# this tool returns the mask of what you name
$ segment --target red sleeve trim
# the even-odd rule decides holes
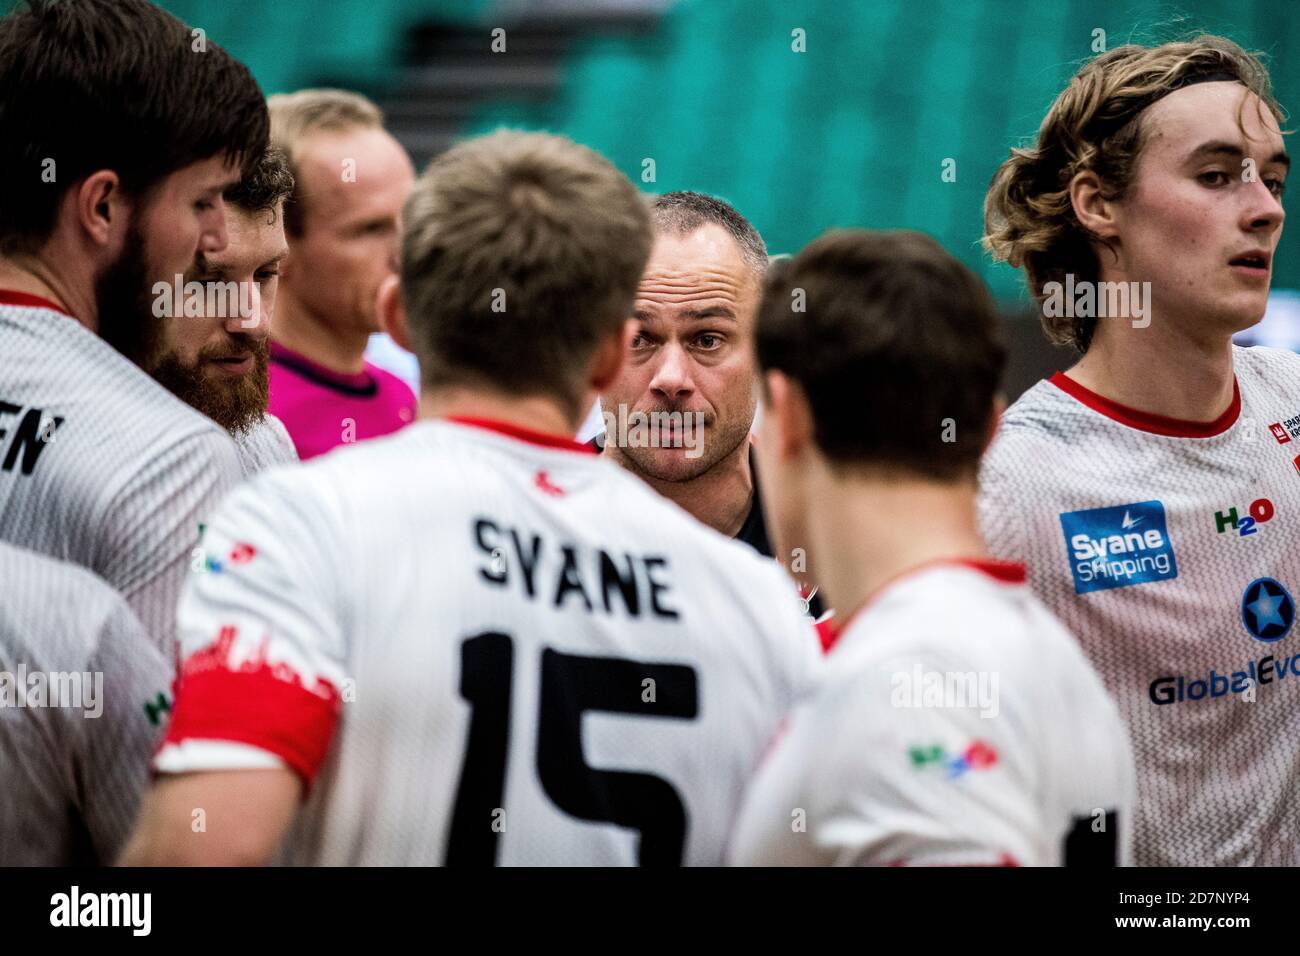
[[[322,766],[338,723],[340,702],[336,688],[320,679],[315,692],[275,674],[270,665],[254,670],[207,669],[181,676],[174,708],[163,744],[178,744],[188,739],[220,740],[251,745],[280,757],[310,786]]]

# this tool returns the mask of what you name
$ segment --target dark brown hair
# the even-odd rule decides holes
[[[285,152],[273,146],[267,148],[252,167],[238,182],[223,193],[223,200],[248,212],[275,211],[292,194],[294,187],[294,178],[290,170]]]
[[[775,261],[769,269],[757,318],[756,347],[760,368],[780,370],[800,386],[811,405],[817,446],[836,465],[899,471],[939,480],[953,480],[974,474],[985,443],[1006,354],[994,304],[982,281],[931,238],[918,232],[843,230],[824,233],[792,259]]]
[[[69,186],[99,170],[116,171],[127,194],[142,196],[167,176],[196,162],[222,154],[248,167],[267,144],[269,121],[264,99],[247,68],[210,40],[192,32],[183,22],[143,0],[29,0],[0,21],[0,188],[0,255],[36,251],[51,235],[60,203]],[[52,182],[42,179],[48,167],[55,174]]]

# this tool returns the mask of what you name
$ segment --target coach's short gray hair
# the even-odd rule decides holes
[[[687,191],[676,191],[654,197],[652,202],[653,218],[656,231],[681,236],[692,233],[706,223],[714,223],[726,230],[736,243],[743,260],[761,277],[767,268],[768,258],[764,241],[752,224],[726,201],[700,193]]]

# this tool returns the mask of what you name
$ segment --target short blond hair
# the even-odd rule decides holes
[[[270,115],[270,142],[285,152],[296,184],[301,181],[298,164],[298,149],[302,141],[311,134],[323,130],[333,131],[382,128],[384,116],[381,109],[368,98],[350,91],[331,88],[314,88],[268,97],[267,104]],[[291,235],[301,235],[304,210],[300,188],[296,187],[284,206],[285,230]]]
[[[460,143],[432,161],[417,182],[405,207],[401,259],[401,285],[411,336],[426,386],[470,385],[517,396],[544,396],[559,400],[571,416],[581,417],[585,366],[602,339],[619,332],[628,316],[653,242],[648,200],[603,156],[562,136],[506,130]]]
[[[1099,265],[1092,243],[1096,239],[1075,217],[1069,194],[1069,184],[1080,171],[1093,170],[1101,180],[1106,199],[1121,200],[1132,183],[1145,139],[1145,125],[1139,120],[1145,108],[1176,89],[1202,80],[1236,80],[1254,92],[1282,125],[1286,116],[1273,95],[1268,72],[1259,56],[1220,36],[1202,35],[1192,40],[1149,47],[1133,44],[1111,50],[1083,66],[1049,109],[1033,146],[1015,149],[994,175],[985,202],[985,247],[995,258],[1025,270],[1030,292],[1042,307],[1045,285],[1073,274],[1076,281],[1099,281]],[[1048,316],[1039,310],[1049,340],[1086,351],[1095,329],[1096,318]]]

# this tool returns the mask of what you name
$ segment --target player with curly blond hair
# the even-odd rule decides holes
[[[1300,862],[1300,754],[1292,743],[1300,724],[1300,637],[1292,636],[1300,563],[1295,543],[1300,504],[1300,357],[1280,350],[1234,347],[1232,336],[1262,319],[1284,216],[1282,193],[1289,163],[1283,137],[1284,118],[1261,59],[1222,37],[1202,36],[1187,42],[1122,46],[1083,66],[1050,108],[1034,144],[1014,151],[994,176],[985,204],[986,246],[998,258],[1024,269],[1049,338],[1081,352],[1077,365],[1033,387],[1006,412],[982,471],[981,523],[995,555],[1028,562],[1032,587],[1080,639],[1127,721],[1139,769],[1134,858],[1140,864],[1295,864]]]

